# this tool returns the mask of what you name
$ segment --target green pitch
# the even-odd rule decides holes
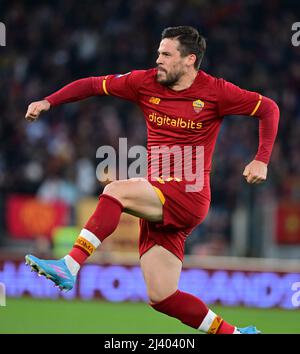
[[[196,331],[165,315],[157,313],[146,304],[142,303],[111,303],[99,301],[39,300],[26,298],[14,299],[8,298],[5,307],[0,307],[0,333],[104,333],[108,334],[123,333],[192,333],[196,335]],[[253,324],[264,333],[300,333],[300,311],[296,310],[264,309],[234,308],[215,306],[211,308],[231,323],[242,327]]]

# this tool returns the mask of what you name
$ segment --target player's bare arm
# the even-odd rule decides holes
[[[29,105],[26,113],[25,118],[27,121],[32,122],[38,119],[40,115],[43,111],[47,111],[49,110],[51,105],[50,104],[47,100],[42,100],[34,102],[33,102],[30,104]]]

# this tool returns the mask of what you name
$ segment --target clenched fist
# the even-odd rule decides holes
[[[50,108],[50,103],[46,100],[42,100],[40,101],[34,102],[29,105],[27,111],[26,116],[25,114],[25,119],[31,122],[35,121],[43,111],[48,111]]]
[[[260,183],[266,180],[267,176],[267,166],[268,165],[263,162],[256,160],[254,160],[246,166],[244,170],[243,175],[246,179],[248,183],[252,184],[257,183],[255,184]]]

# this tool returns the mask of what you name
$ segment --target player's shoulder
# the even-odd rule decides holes
[[[216,77],[205,73],[207,77],[207,82],[209,82],[211,86],[215,88],[217,90],[222,91],[220,92],[231,90],[229,91],[234,90],[240,87],[238,83],[232,82],[221,77]]]
[[[241,90],[239,86],[221,77],[216,77],[212,75],[202,72],[202,77],[205,79],[201,82],[205,81],[209,92],[214,92],[215,97],[216,97],[218,101],[223,96],[240,94]]]
[[[133,83],[139,84],[139,86],[141,86],[145,84],[149,84],[149,81],[154,81],[155,77],[155,69],[133,69],[125,74],[117,75],[117,77],[127,76],[130,82]]]
[[[157,69],[155,68],[151,68],[149,69],[141,70],[137,70],[133,71],[133,75],[134,75],[139,78],[139,84],[140,82],[139,88],[141,92],[148,93],[151,91],[151,93],[154,89],[156,92],[160,92],[163,88],[162,86],[158,84],[156,79]]]
[[[156,77],[157,69],[155,68],[149,68],[151,69],[139,70],[142,73],[140,74],[141,76],[142,74],[144,83],[149,84],[151,82],[156,82]]]
[[[226,81],[222,78],[216,77],[202,70],[199,70],[199,76],[198,74],[199,80],[199,84],[203,86],[206,86],[212,89],[213,89],[223,86]]]
[[[155,77],[155,73],[156,69],[152,68],[150,69],[134,69],[130,71],[125,74],[119,76],[121,76],[130,75],[131,77],[143,79],[148,78],[153,78]]]
[[[199,94],[200,91],[201,93],[201,97],[208,100],[212,101],[216,101],[218,98],[218,92],[217,94],[218,88],[218,78],[217,78],[210,74],[202,70],[199,70],[194,85],[193,83],[192,92],[195,93]]]

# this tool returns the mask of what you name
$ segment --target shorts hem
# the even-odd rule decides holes
[[[165,245],[158,243],[154,241],[153,240],[151,244],[147,246],[148,247],[139,252],[139,259],[154,246],[157,245],[162,247],[171,253],[175,256],[176,256],[183,264],[184,256],[183,254],[182,257],[178,256],[174,251],[166,247],[165,246]]]

